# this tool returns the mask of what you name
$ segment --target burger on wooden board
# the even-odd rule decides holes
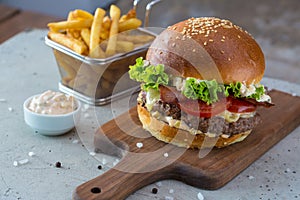
[[[265,66],[264,55],[260,47],[251,35],[238,26],[227,20],[211,17],[203,17],[199,18],[191,18],[171,26],[158,35],[150,47],[145,58],[138,58],[135,65],[130,66],[129,74],[131,79],[141,82],[141,91],[138,97],[138,115],[144,129],[159,140],[182,147],[191,148],[201,148],[224,147],[244,140],[261,121],[260,117],[256,110],[258,106],[269,107],[273,105],[266,89],[260,82],[264,74]]]

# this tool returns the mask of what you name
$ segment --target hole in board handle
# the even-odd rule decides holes
[[[101,189],[99,187],[95,187],[91,189],[91,192],[95,194],[101,193]]]

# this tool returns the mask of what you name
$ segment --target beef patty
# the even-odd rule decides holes
[[[153,105],[152,112],[158,111],[161,115],[165,116],[169,116],[177,120],[183,120],[189,127],[194,129],[199,130],[204,133],[214,133],[218,135],[224,134],[229,136],[250,130],[256,126],[262,121],[258,113],[254,117],[246,118],[240,118],[235,122],[228,123],[224,118],[219,116],[215,116],[211,118],[195,117],[197,116],[190,115],[184,112],[175,104],[166,103],[159,100]],[[145,106],[146,98],[142,97],[142,101],[141,103],[144,108]]]

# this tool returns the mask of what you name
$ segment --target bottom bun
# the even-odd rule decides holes
[[[142,124],[144,129],[151,133],[150,134],[159,140],[164,142],[173,144],[180,147],[191,148],[195,149],[216,147],[220,148],[242,141],[250,134],[252,130],[250,130],[230,136],[229,138],[224,138],[220,136],[218,137],[209,137],[204,134],[198,134],[194,135],[184,130],[169,126],[168,124],[155,118],[151,116],[147,109],[138,104],[137,109],[139,118]]]

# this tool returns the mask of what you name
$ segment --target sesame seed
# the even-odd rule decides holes
[[[206,40],[204,43],[204,46],[208,45],[207,44]]]
[[[171,46],[174,47],[177,45],[174,43],[173,42]]]
[[[241,36],[239,35],[236,37],[241,38]]]
[[[204,200],[204,197],[200,191],[197,195],[198,199],[199,200]]]
[[[191,50],[194,52],[196,52],[196,49]]]
[[[94,152],[90,152],[88,153],[92,156],[95,156],[97,154]]]
[[[82,109],[83,111],[87,111],[90,107],[88,104],[84,104]]]
[[[76,139],[71,142],[74,144],[78,144],[79,142],[80,141]]]
[[[231,61],[231,58],[228,58],[228,61]]]
[[[107,164],[107,160],[104,158],[102,158],[102,163],[103,165]]]
[[[224,23],[223,28],[230,29],[228,28],[232,28],[232,26],[225,24]]]
[[[224,52],[225,51],[221,50],[221,53],[224,54]]]
[[[213,39],[209,39],[209,42],[213,42]]]
[[[31,157],[35,155],[35,153],[33,152],[29,152],[28,155],[29,156]]]
[[[142,148],[143,147],[143,143],[139,142],[137,143],[136,144],[137,148]]]
[[[119,160],[116,159],[113,163],[113,166],[117,165],[119,161]]]
[[[14,161],[13,164],[15,167],[18,166],[18,162],[16,161]]]
[[[225,40],[223,39],[221,39],[221,42],[225,42]]]
[[[168,157],[169,156],[168,153],[164,153],[164,157]]]

